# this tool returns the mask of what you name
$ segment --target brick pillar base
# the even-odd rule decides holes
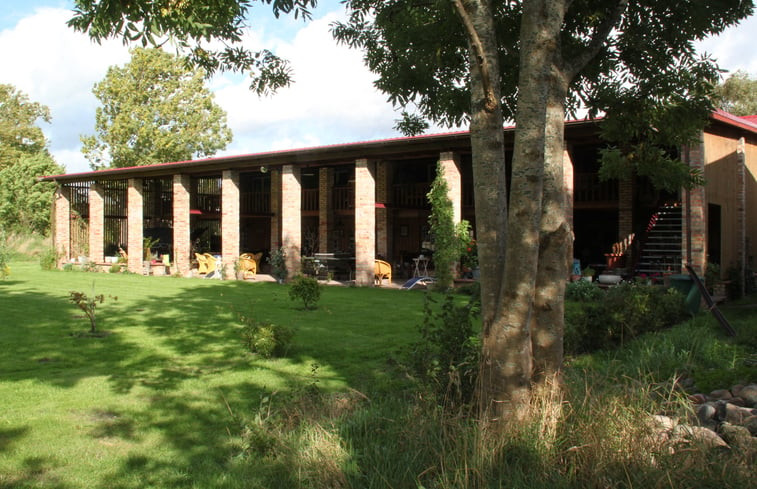
[[[143,251],[144,219],[144,213],[143,180],[135,178],[128,181],[127,198],[127,221],[128,237],[127,250],[128,260],[127,267],[130,272],[141,274],[143,271],[144,249]]]
[[[222,245],[222,263],[226,270],[227,276],[233,275],[234,264],[238,258],[240,247],[240,206],[239,171],[224,171],[222,183],[222,216],[221,223]]]
[[[370,163],[365,159],[356,160],[355,169],[355,233],[356,269],[355,284],[365,286],[374,284],[374,276],[376,241],[376,224],[375,191],[376,186],[374,174]]]
[[[90,187],[89,194],[89,258],[91,262],[99,263],[104,261],[104,192],[102,186],[94,182]]]
[[[58,261],[57,266],[61,266],[69,261],[71,257],[71,236],[70,232],[71,218],[70,194],[68,188],[64,186],[59,186],[56,190],[54,197],[53,214],[53,244],[54,248],[58,254]]]
[[[286,253],[286,265],[290,277],[301,272],[301,246],[302,238],[300,169],[291,165],[284,165],[281,174],[281,188],[282,244]]]
[[[176,271],[181,275],[187,275],[190,271],[191,262],[190,259],[191,246],[190,229],[190,204],[191,182],[189,175],[174,175],[173,182],[173,261]]]

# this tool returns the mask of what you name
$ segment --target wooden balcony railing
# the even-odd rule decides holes
[[[574,202],[578,203],[603,202],[610,202],[618,200],[618,185],[617,181],[613,180],[602,182],[596,173],[577,173],[574,177]]]
[[[347,187],[334,187],[332,190],[333,206],[334,210],[345,210],[354,209],[355,195],[353,186]]]
[[[304,211],[318,211],[319,207],[319,192],[317,188],[313,189],[302,189],[301,210]]]
[[[266,214],[270,213],[270,192],[243,192],[241,195],[241,201],[240,210],[242,214]]]
[[[400,208],[428,208],[429,204],[426,195],[429,190],[429,183],[410,183],[408,184],[397,184],[393,185],[393,206]]]

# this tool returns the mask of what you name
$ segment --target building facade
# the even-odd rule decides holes
[[[474,190],[469,133],[453,133],[254,154],[44,177],[58,184],[54,199],[53,237],[62,264],[82,256],[97,264],[125,250],[129,270],[140,274],[146,237],[154,253],[168,256],[175,274],[190,275],[194,253],[217,254],[230,272],[241,253],[263,253],[264,258],[277,249],[285,249],[290,276],[302,270],[302,258],[324,253],[344,257],[353,264],[348,272],[358,285],[373,285],[374,259],[381,258],[392,264],[396,278],[412,274],[413,258],[434,253],[428,222],[430,209],[426,196],[439,164],[447,181],[456,219],[467,219],[475,227]],[[602,181],[598,178],[600,142],[597,121],[566,122],[565,189],[573,219],[575,257],[583,266],[619,268],[627,274],[677,272],[688,262],[702,274],[708,262],[747,270],[757,249],[757,123],[716,111],[696,146],[681,149],[684,162],[702,170],[708,183],[702,188],[674,193],[660,192],[642,178],[631,181]],[[509,167],[512,154],[512,129],[505,129],[505,159]],[[674,228],[664,237],[664,222]]]

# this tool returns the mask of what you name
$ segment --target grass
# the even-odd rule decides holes
[[[0,419],[0,487],[255,487],[227,481],[227,468],[242,441],[240,420],[253,416],[261,398],[272,392],[285,393],[315,382],[323,391],[368,390],[375,393],[390,389],[397,382],[386,364],[392,354],[415,337],[415,323],[420,321],[422,294],[393,290],[327,288],[316,311],[307,311],[288,298],[288,289],[277,284],[226,282],[74,272],[44,272],[34,263],[13,262],[13,276],[0,283],[0,341],[5,350],[0,359],[0,399],[5,400]],[[262,320],[288,325],[297,330],[293,346],[286,359],[262,360],[245,352],[235,311],[250,311]],[[110,333],[102,337],[87,337],[88,320],[68,299],[69,290],[94,291],[107,297],[97,310],[99,329]]]
[[[288,286],[75,272],[42,272],[35,263],[12,261],[12,277],[0,283],[0,344],[5,345],[0,361],[0,488],[367,488],[459,488],[754,487],[755,451],[708,452],[694,445],[675,455],[650,445],[649,414],[689,414],[685,397],[671,382],[685,373],[702,386],[726,387],[738,380],[757,381],[754,365],[746,361],[757,351],[757,299],[753,297],[724,309],[740,336],[727,339],[709,316],[631,341],[625,348],[569,359],[565,371],[566,389],[537,396],[533,419],[491,439],[481,439],[474,421],[461,410],[440,408],[429,393],[408,380],[402,367],[404,349],[419,337],[415,326],[422,321],[422,292],[359,288],[326,288],[316,310],[308,311],[290,298]],[[245,352],[237,312],[250,312],[261,320],[295,328],[294,344],[286,358],[265,360]],[[92,291],[107,298],[98,308],[98,327],[108,335],[88,337],[89,322],[68,299],[69,290]]]

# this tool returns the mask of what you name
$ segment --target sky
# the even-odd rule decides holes
[[[399,136],[393,127],[398,116],[385,96],[373,87],[374,75],[364,67],[361,52],[337,45],[329,33],[329,24],[344,17],[343,8],[337,0],[319,0],[310,22],[288,18],[274,19],[264,4],[253,8],[251,27],[245,39],[245,46],[252,49],[267,48],[291,62],[295,83],[272,96],[261,98],[250,91],[244,77],[232,74],[216,75],[206,83],[216,101],[227,113],[227,123],[234,133],[233,142],[217,156],[242,154],[380,139]],[[70,173],[89,171],[89,164],[81,152],[80,136],[94,134],[95,111],[99,103],[92,93],[93,86],[103,79],[109,66],[126,64],[129,60],[128,48],[118,40],[106,41],[99,45],[90,41],[88,37],[66,26],[74,2],[67,0],[0,0],[0,83],[11,84],[29,96],[31,100],[50,107],[52,118],[51,124],[40,122],[54,157]],[[739,26],[698,44],[698,49],[715,57],[721,67],[730,71],[741,70],[757,76],[757,51],[753,48],[757,37],[757,17],[753,16]],[[438,132],[446,129],[432,127],[429,132]]]

